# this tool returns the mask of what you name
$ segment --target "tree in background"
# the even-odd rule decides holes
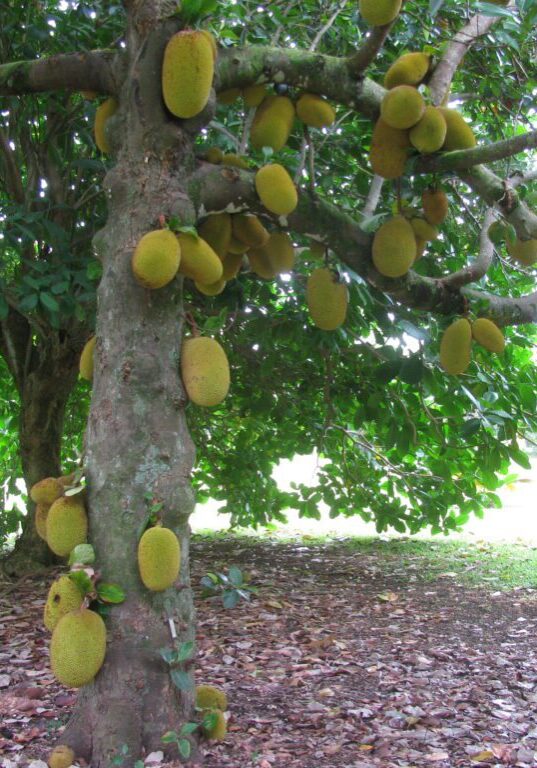
[[[101,574],[124,588],[127,599],[108,613],[106,659],[94,682],[82,689],[74,716],[61,739],[99,768],[125,743],[133,757],[160,746],[161,735],[189,719],[193,698],[188,665],[169,676],[170,627],[175,627],[180,650],[195,632],[188,578],[188,518],[194,502],[189,478],[194,462],[179,368],[183,324],[219,337],[230,353],[233,390],[225,404],[210,412],[188,407],[202,457],[197,482],[234,507],[236,521],[266,521],[291,504],[313,517],[322,498],[334,515],[359,513],[382,529],[454,528],[491,501],[512,460],[528,462],[517,441],[535,422],[535,368],[529,346],[537,311],[532,268],[537,226],[528,183],[534,176],[526,162],[511,159],[536,145],[536,132],[527,125],[535,2],[492,8],[463,21],[458,4],[409,2],[395,21],[370,28],[355,6],[283,5],[184,3],[179,13],[170,2],[125,3],[125,33],[112,50],[62,54],[0,66],[0,92],[14,99],[38,91],[91,89],[115,99],[100,114],[99,141],[115,162],[106,177],[109,219],[93,241],[103,267],[98,299],[93,395],[86,440],[87,501],[91,539]],[[388,182],[372,174],[368,156],[380,109],[388,120],[382,77],[398,56],[430,43],[425,92],[431,106],[453,101],[468,117],[479,143],[427,154],[410,149],[406,126],[396,127],[379,155],[397,148],[398,174],[372,160]],[[133,276],[132,257],[147,233],[179,232],[182,274],[196,275],[187,258],[195,226],[217,247],[211,214],[255,213],[282,247],[273,252],[250,250],[236,280],[205,286],[178,279],[148,291]],[[184,76],[194,58],[184,56],[173,98],[201,101],[191,114],[171,114],[162,102],[161,79],[164,50],[177,30],[198,25],[203,24],[219,41],[213,84],[223,106],[216,106],[214,93]],[[180,589],[152,592],[140,581],[136,553],[141,533],[155,517],[176,533],[181,545]],[[431,185],[444,187],[451,214],[420,260],[395,276],[389,263],[405,241],[407,262],[417,255],[417,238],[408,238],[408,218],[424,219],[420,200]],[[268,476],[275,460],[316,448],[328,459],[316,488],[280,494]],[[350,296],[346,322],[331,332],[312,325],[306,309],[308,275],[321,266],[329,295]],[[230,102],[242,91],[264,83],[286,103],[275,125],[251,143],[268,100],[258,116]],[[293,129],[294,107],[304,93],[328,98],[338,108],[336,125],[318,132],[304,111],[300,130]],[[469,319],[481,316],[509,329],[507,350],[497,357],[474,343],[470,363]],[[438,341],[457,317],[459,343],[443,354],[443,365],[461,375],[447,375],[438,362]],[[240,251],[239,224],[234,218],[236,242],[228,239],[221,259],[231,277],[230,251]],[[382,249],[377,233],[395,218],[396,233]],[[288,246],[285,231],[302,247],[292,273]],[[274,164],[290,171],[300,186],[296,209],[290,180]],[[261,165],[275,175],[267,186],[256,172]],[[201,35],[188,36],[196,56]],[[223,158],[219,150],[244,157]]]

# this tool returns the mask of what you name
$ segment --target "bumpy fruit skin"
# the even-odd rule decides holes
[[[446,151],[471,148],[476,145],[476,139],[471,128],[466,122],[460,113],[456,110],[443,107],[438,108],[442,114],[446,122],[447,130],[445,140],[442,149]]]
[[[74,581],[69,576],[63,575],[54,581],[50,587],[44,609],[43,619],[45,627],[50,631],[53,631],[59,620],[66,614],[72,611],[79,609],[83,601],[83,596],[80,590]]]
[[[209,729],[204,729],[204,733],[209,739],[219,741],[225,738],[227,731],[227,725],[225,717],[222,711],[218,709],[214,709],[210,710],[207,710],[204,714],[210,713],[216,715],[216,721],[214,726]]]
[[[360,0],[359,5],[361,15],[368,24],[372,26],[382,26],[389,23],[395,19],[399,13],[401,8],[401,0]]]
[[[265,85],[261,84],[253,85],[248,87],[243,90],[243,95],[245,106],[249,108],[254,108],[259,106],[265,99],[269,95]]]
[[[323,98],[315,94],[305,93],[298,100],[296,106],[297,117],[308,126],[319,128],[331,126],[334,122],[336,117],[335,109]]]
[[[199,30],[206,38],[209,42],[213,55],[213,61],[216,62],[218,55],[218,49],[216,40],[213,34],[208,30]]]
[[[403,84],[414,86],[419,85],[423,80],[427,74],[430,66],[431,59],[430,55],[420,52],[413,52],[401,56],[390,66],[386,73],[384,80],[384,85],[387,90]]]
[[[101,152],[106,154],[110,153],[111,149],[106,135],[105,126],[107,121],[118,109],[118,102],[113,98],[109,98],[102,103],[96,110],[94,124],[94,134],[96,145]]]
[[[371,140],[371,150],[369,157],[373,171],[384,179],[395,179],[403,175],[410,145],[410,141],[408,137],[408,131],[402,131],[396,128],[391,128],[380,116],[373,130],[373,136]]]
[[[234,254],[230,252],[224,257],[223,264],[223,279],[228,281],[237,277],[243,262],[243,254]]]
[[[424,219],[417,217],[410,219],[410,223],[417,239],[427,242],[434,240],[438,237],[439,233],[438,229],[434,226],[430,224]]]
[[[460,318],[452,323],[443,334],[440,347],[440,362],[445,371],[452,375],[459,375],[465,372],[470,364],[471,354],[472,328],[469,321],[464,318]]]
[[[172,281],[176,275],[181,261],[181,251],[174,233],[169,230],[155,230],[145,234],[138,243],[132,256],[132,270],[137,281],[144,287],[150,289],[157,289],[163,287]]]
[[[69,768],[74,763],[75,757],[74,751],[66,745],[59,745],[53,749],[49,756],[48,761],[49,768]]]
[[[250,247],[256,248],[264,246],[267,242],[269,238],[269,233],[265,228],[256,215],[237,214],[232,217],[232,229],[234,237]]]
[[[308,278],[306,290],[306,299],[310,315],[313,322],[318,328],[328,331],[336,330],[345,321],[348,303],[348,291],[346,285],[338,280],[336,275],[329,269],[323,267],[314,270]]]
[[[195,691],[195,706],[201,709],[218,709],[222,711],[226,711],[228,707],[228,701],[226,693],[219,687],[208,685],[197,685]]]
[[[392,218],[385,222],[375,234],[372,248],[373,262],[378,272],[385,276],[393,278],[400,277],[407,273],[415,259],[417,254],[416,242],[413,228],[405,218],[399,215]]]
[[[230,378],[229,363],[225,352],[221,346],[216,340],[206,337],[197,337],[184,340],[181,356],[181,373],[184,386],[191,401],[200,406],[212,407],[221,403],[229,392]]]
[[[381,106],[381,117],[390,127],[402,130],[413,127],[423,116],[425,109],[425,103],[420,93],[414,87],[407,85],[400,85],[388,91],[384,97]]]
[[[256,190],[265,208],[276,215],[281,215],[285,216],[291,213],[296,208],[298,201],[298,197],[296,188],[291,178],[284,167],[278,164],[269,164],[264,166],[256,173],[255,180],[255,184]]]
[[[222,260],[228,250],[231,237],[232,227],[232,223],[230,214],[223,212],[224,213],[213,214],[209,216],[198,228],[199,235],[203,238]]]
[[[422,204],[426,220],[431,224],[436,225],[441,225],[448,215],[449,202],[447,197],[443,190],[437,189],[428,189],[423,192],[422,197]]]
[[[40,538],[46,541],[46,522],[50,505],[44,504],[37,504],[35,510],[35,524],[36,530]]]
[[[517,238],[514,242],[507,239],[506,245],[509,255],[524,266],[531,266],[537,262],[537,239],[532,239],[523,241]]]
[[[181,559],[180,546],[177,537],[173,531],[167,528],[156,526],[145,531],[138,544],[138,563],[141,580],[147,589],[158,592],[166,590],[173,585],[179,574]]]
[[[472,325],[472,334],[474,339],[482,346],[489,351],[500,354],[505,350],[505,338],[499,327],[492,321],[486,318],[478,318]]]
[[[177,237],[181,247],[181,263],[179,268],[179,272],[189,278],[205,285],[209,285],[219,280],[222,276],[223,269],[221,260],[208,243],[201,237],[197,237],[187,233],[178,233]]]
[[[77,688],[89,684],[100,670],[106,653],[106,628],[102,619],[97,613],[84,608],[64,615],[59,621],[52,634],[50,649],[50,655],[52,671],[57,679],[66,686]]]
[[[199,31],[185,30],[177,33],[168,41],[164,54],[162,69],[162,91],[165,104],[169,111],[177,117],[185,119],[193,117],[201,112],[205,107],[209,99],[214,73],[214,50],[207,35]]]
[[[63,495],[63,486],[56,478],[48,477],[38,482],[33,485],[30,490],[30,497],[34,503],[50,505],[60,497]]]
[[[250,144],[255,149],[261,149],[265,146],[270,147],[276,152],[282,149],[286,144],[292,129],[295,115],[294,105],[288,97],[272,95],[264,99],[256,111],[250,133]]]
[[[225,288],[226,284],[226,280],[222,278],[221,279],[212,284],[206,285],[195,281],[195,286],[199,292],[207,296],[215,296],[221,294]]]
[[[47,542],[50,549],[59,556],[64,557],[68,556],[73,548],[78,545],[86,542],[88,521],[83,501],[77,496],[61,497],[51,505],[47,518]]]
[[[79,363],[79,373],[80,377],[89,381],[92,381],[93,377],[94,361],[94,354],[96,339],[93,335],[86,343],[82,351]]]
[[[425,154],[435,152],[441,149],[445,141],[447,130],[447,125],[445,119],[440,110],[433,106],[427,106],[422,117],[417,124],[410,129],[409,136],[412,145],[420,152]]]

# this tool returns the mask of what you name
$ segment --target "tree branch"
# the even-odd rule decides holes
[[[0,149],[4,158],[4,162],[6,185],[6,190],[11,197],[19,204],[24,204],[25,198],[24,188],[20,171],[16,161],[15,155],[9,143],[9,139],[0,127]]]
[[[454,288],[458,288],[480,280],[487,272],[493,262],[494,254],[494,246],[488,235],[488,230],[494,220],[494,209],[489,209],[485,216],[481,230],[480,237],[480,250],[479,255],[471,264],[464,268],[443,278],[444,285]]]
[[[374,175],[372,179],[368,195],[363,209],[361,213],[363,218],[368,218],[374,214],[379,202],[384,182],[383,176]]]
[[[508,139],[485,145],[478,146],[470,149],[452,151],[444,154],[426,155],[421,156],[416,160],[415,169],[417,173],[431,173],[454,170],[463,170],[473,166],[506,158],[529,149],[537,148],[537,129]]]
[[[353,75],[358,76],[364,72],[374,60],[381,49],[395,21],[386,25],[372,28],[365,42],[357,52],[349,57],[348,62],[349,68]]]

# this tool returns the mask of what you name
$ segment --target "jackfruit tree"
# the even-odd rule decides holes
[[[32,56],[0,65],[0,92],[6,99],[7,130],[13,129],[9,112],[36,95],[58,91],[78,105],[81,91],[98,93],[99,107],[91,103],[97,151],[106,154],[107,171],[102,187],[108,213],[92,242],[103,271],[97,294],[95,338],[84,350],[80,370],[93,384],[85,441],[86,497],[60,495],[46,514],[45,537],[60,556],[90,540],[101,577],[124,588],[127,600],[108,609],[104,626],[90,601],[57,617],[51,641],[52,666],[60,682],[82,687],[73,716],[60,741],[97,768],[102,768],[126,744],[133,759],[161,746],[161,737],[191,719],[195,698],[189,658],[172,668],[168,651],[195,637],[188,565],[188,519],[194,504],[192,473],[199,493],[225,500],[237,522],[268,522],[292,506],[313,517],[324,500],[334,516],[355,514],[400,531],[450,530],[498,499],[494,492],[509,475],[511,461],[528,465],[522,442],[536,426],[536,371],[532,356],[537,303],[534,286],[537,234],[531,95],[537,3],[529,0],[503,6],[413,1],[272,4],[141,0],[117,8],[107,47]],[[317,449],[324,460],[316,487],[278,491],[269,473],[277,459]],[[74,5],[49,12],[50,20],[79,8],[98,26],[108,21],[107,7]],[[214,724],[203,729],[210,738],[225,734],[225,716],[217,706]],[[8,140],[5,159],[20,148]]]

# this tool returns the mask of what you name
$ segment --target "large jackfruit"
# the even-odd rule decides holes
[[[401,130],[393,128],[379,118],[376,123],[373,131],[370,155],[370,161],[374,173],[386,179],[394,179],[403,175],[405,166],[407,160],[410,143],[407,130]]]
[[[269,233],[256,215],[238,214],[232,217],[232,226],[233,236],[250,247],[256,248],[261,247],[266,244],[269,238]]]
[[[245,106],[249,108],[254,108],[259,106],[265,99],[269,95],[266,86],[263,84],[259,84],[255,85],[249,86],[243,90],[243,95]]]
[[[96,338],[94,334],[86,343],[81,354],[79,364],[79,373],[80,377],[89,381],[93,381],[94,357]]]
[[[181,356],[181,373],[184,386],[191,401],[198,405],[210,407],[220,404],[225,398],[229,390],[230,380],[229,363],[225,352],[221,346],[216,340],[206,337],[197,337],[184,340]]]
[[[228,250],[232,232],[231,214],[225,212],[210,215],[198,228],[199,235],[204,239],[218,256],[223,259]]]
[[[390,127],[402,130],[413,127],[422,117],[425,111],[425,103],[422,96],[414,87],[407,85],[399,85],[388,91],[384,97],[381,106],[381,117]]]
[[[226,284],[226,280],[222,278],[221,279],[209,285],[205,285],[199,282],[195,282],[195,286],[199,292],[207,296],[215,296],[220,294],[224,291]]]
[[[181,262],[179,268],[179,272],[184,275],[197,282],[207,285],[214,283],[219,280],[222,276],[223,269],[221,260],[210,245],[202,238],[186,233],[179,232],[177,236],[181,249]]]
[[[44,478],[33,485],[30,490],[30,497],[34,503],[50,505],[62,495],[64,490],[62,485],[56,478],[50,477],[48,478]]]
[[[228,707],[228,701],[227,696],[224,690],[215,686],[202,684],[197,686],[195,690],[195,706],[201,709],[218,709],[222,711],[226,711]]]
[[[177,537],[171,529],[157,526],[146,530],[140,538],[138,546],[138,565],[141,580],[147,589],[158,592],[166,590],[173,585],[179,574],[181,559],[180,545]]]
[[[73,548],[78,545],[86,542],[88,522],[83,500],[78,496],[62,497],[56,500],[50,507],[47,518],[47,544],[54,553],[62,557],[68,556]]]
[[[401,8],[402,0],[360,0],[359,4],[360,14],[367,23],[372,26],[382,26],[391,22],[398,16]]]
[[[470,363],[471,357],[471,352],[472,332],[470,322],[464,318],[460,318],[452,323],[445,331],[442,337],[440,348],[440,362],[445,371],[452,375],[458,375],[464,373],[467,369]]]
[[[318,95],[310,93],[304,93],[299,98],[296,105],[296,110],[297,116],[302,122],[311,127],[320,128],[331,126],[335,122],[336,114],[334,108],[322,97]]]
[[[132,257],[132,270],[137,281],[144,287],[150,289],[157,289],[163,287],[172,281],[176,275],[181,261],[181,251],[176,236],[169,230],[163,229],[149,232],[142,236],[137,245]]]
[[[53,631],[59,620],[66,614],[72,611],[79,609],[83,602],[83,596],[77,584],[67,575],[62,575],[53,582],[49,590],[44,608],[43,620],[45,626],[49,631]]]
[[[46,541],[46,522],[50,505],[46,504],[37,504],[35,510],[35,524],[36,530],[40,538]]]
[[[106,133],[106,122],[118,109],[118,102],[113,98],[109,98],[102,103],[96,110],[94,122],[94,132],[95,142],[98,148],[102,153],[106,154],[110,153],[111,149]]]
[[[430,224],[437,225],[442,224],[448,215],[449,201],[444,191],[440,189],[428,189],[423,192],[422,197],[422,204],[425,217]]]
[[[476,145],[476,140],[471,128],[466,122],[460,113],[456,110],[443,107],[438,107],[446,122],[447,130],[445,140],[442,149],[447,151],[471,148]]]
[[[271,95],[264,100],[257,109],[252,124],[250,132],[250,142],[253,148],[258,149],[265,147],[270,147],[276,152],[282,149],[286,144],[292,129],[295,115],[295,109],[291,100],[285,96]]]
[[[49,768],[69,768],[75,762],[75,753],[71,748],[66,745],[58,745],[51,752],[47,760]]]
[[[223,258],[223,279],[228,281],[237,277],[243,262],[243,254],[234,254],[230,252]]]
[[[410,141],[415,148],[420,152],[425,154],[435,152],[441,149],[445,141],[447,130],[447,124],[441,111],[433,106],[427,106],[422,117],[417,124],[410,129],[409,135]]]
[[[513,242],[507,237],[506,245],[509,255],[524,266],[531,266],[537,262],[537,239],[523,240],[516,238]]]
[[[313,322],[320,329],[330,331],[337,329],[345,321],[348,304],[348,292],[347,287],[344,283],[339,281],[338,276],[330,269],[322,267],[314,270],[308,278],[306,290],[306,299],[310,315]]]
[[[393,278],[401,277],[408,272],[417,255],[417,250],[414,232],[409,222],[402,216],[398,215],[385,222],[376,232],[373,240],[372,253],[374,266],[380,274]]]
[[[177,117],[187,119],[199,114],[205,107],[209,99],[214,73],[214,50],[207,35],[197,30],[183,30],[173,35],[166,45],[162,67],[162,91],[165,104],[169,111]]]
[[[477,318],[472,325],[472,334],[474,339],[482,346],[488,350],[495,353],[502,353],[505,348],[505,338],[501,330],[494,322],[487,318]]]
[[[269,164],[264,166],[256,173],[255,180],[255,184],[256,190],[265,208],[274,214],[286,216],[292,212],[296,207],[298,203],[298,197],[296,188],[291,178],[285,168],[278,164]]]
[[[385,75],[384,82],[385,89],[390,89],[403,84],[414,86],[419,85],[424,79],[428,72],[431,60],[431,56],[422,52],[413,52],[401,56],[390,66]]]
[[[102,619],[97,613],[85,608],[68,613],[59,620],[53,632],[50,647],[50,655],[52,671],[58,680],[66,686],[76,688],[89,684],[99,671],[103,663],[106,651],[106,628]]]

